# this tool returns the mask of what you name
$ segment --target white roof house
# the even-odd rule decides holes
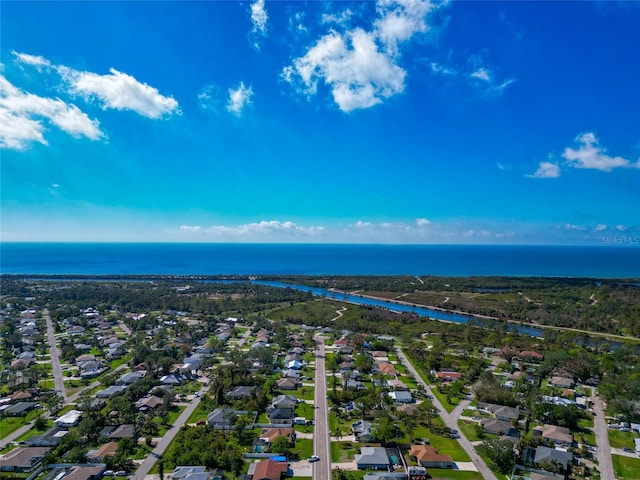
[[[59,427],[68,428],[75,426],[79,422],[82,417],[82,412],[78,410],[71,410],[60,417],[54,421],[54,424]]]

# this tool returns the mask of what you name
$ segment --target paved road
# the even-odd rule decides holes
[[[57,347],[52,321],[48,311],[46,308],[43,313],[46,321],[47,331],[47,336],[50,349],[50,355],[53,373],[54,384],[55,390],[63,397],[65,405],[67,402],[67,395],[64,387],[64,383],[59,356],[59,351]]]
[[[202,396],[209,390],[208,384],[200,390],[200,396],[194,399],[179,416],[173,426],[167,432],[157,444],[152,451],[136,470],[134,479],[138,480],[144,480],[155,463],[158,459],[166,450],[180,429],[187,421],[200,402]]]
[[[315,337],[317,347],[315,359],[315,392],[314,405],[315,409],[314,428],[314,453],[320,457],[320,461],[313,464],[313,480],[331,480],[331,466],[328,410],[324,339],[320,336]]]
[[[608,436],[607,424],[605,418],[604,406],[601,398],[596,396],[594,387],[592,390],[592,395],[591,399],[594,403],[593,411],[594,413],[594,429],[597,449],[596,456],[598,460],[598,468],[600,472],[600,476],[601,480],[615,480],[615,478],[612,461],[612,454]]]
[[[131,329],[123,322],[121,321],[119,321],[119,327],[124,331],[126,335],[130,336],[132,333]]]
[[[461,433],[458,442],[469,456],[480,474],[481,474],[484,480],[498,480],[497,478],[482,459],[476,452],[470,441]],[[458,430],[457,420],[462,411],[462,407],[454,410],[457,415],[449,414],[437,398],[433,396],[433,404],[437,407],[440,412],[440,416],[448,428],[454,430]],[[429,386],[423,381],[421,377],[398,346],[396,352],[398,356],[417,381],[424,386],[427,392],[431,391]]]

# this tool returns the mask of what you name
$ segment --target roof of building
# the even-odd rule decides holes
[[[374,465],[388,465],[391,463],[386,452],[386,449],[382,447],[361,447],[361,453],[354,456],[355,464]]]
[[[50,451],[50,447],[19,447],[0,457],[1,463],[3,467],[28,468],[35,464],[38,460],[42,458]]]
[[[573,443],[573,436],[568,428],[554,425],[545,424],[541,427],[536,427],[535,430],[539,431],[541,435],[544,439],[548,439],[568,443]]]
[[[125,438],[133,438],[135,435],[135,426],[131,424],[124,424],[119,426],[111,433],[110,438],[114,439]]]
[[[294,431],[294,428],[263,428],[259,436],[260,439],[270,443],[279,437],[283,436],[292,439]]]
[[[72,467],[69,471],[63,478],[65,480],[88,480],[95,477],[99,476],[105,469],[106,465],[102,464],[100,465],[91,466],[83,465],[76,465]]]
[[[442,454],[439,454],[435,448],[429,445],[412,445],[409,455],[415,457],[418,462],[452,462],[451,456]]]
[[[490,432],[498,432],[503,434],[509,431],[512,427],[510,422],[502,420],[491,418],[485,418],[481,420],[481,424],[483,425],[484,429]]]
[[[262,480],[266,479],[271,480],[279,480],[283,474],[287,472],[288,468],[287,462],[278,462],[268,459],[257,462],[254,472],[253,476],[253,480]]]
[[[545,462],[549,462],[554,461],[559,462],[566,469],[568,463],[572,461],[573,457],[572,453],[564,450],[555,449],[543,446],[537,446],[534,461],[537,464]]]
[[[118,445],[116,442],[109,442],[104,444],[96,450],[93,451],[87,454],[87,458],[93,458],[100,459],[110,455],[115,455],[117,451]]]

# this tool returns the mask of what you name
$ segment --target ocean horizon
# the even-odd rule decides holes
[[[318,275],[424,275],[447,276],[528,276],[555,277],[617,278],[623,279],[640,278],[640,248],[633,246],[445,245],[303,244],[110,243],[45,243],[1,242],[0,247],[0,274],[51,275]]]

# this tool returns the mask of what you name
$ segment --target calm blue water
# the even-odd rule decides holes
[[[104,274],[123,275],[132,274],[205,275],[227,274],[250,275],[270,274],[345,275],[368,275],[515,276],[544,276],[622,278],[640,278],[640,248],[632,246],[617,247],[613,246],[578,247],[532,246],[355,245],[191,244],[0,243],[0,272],[10,274]]]

